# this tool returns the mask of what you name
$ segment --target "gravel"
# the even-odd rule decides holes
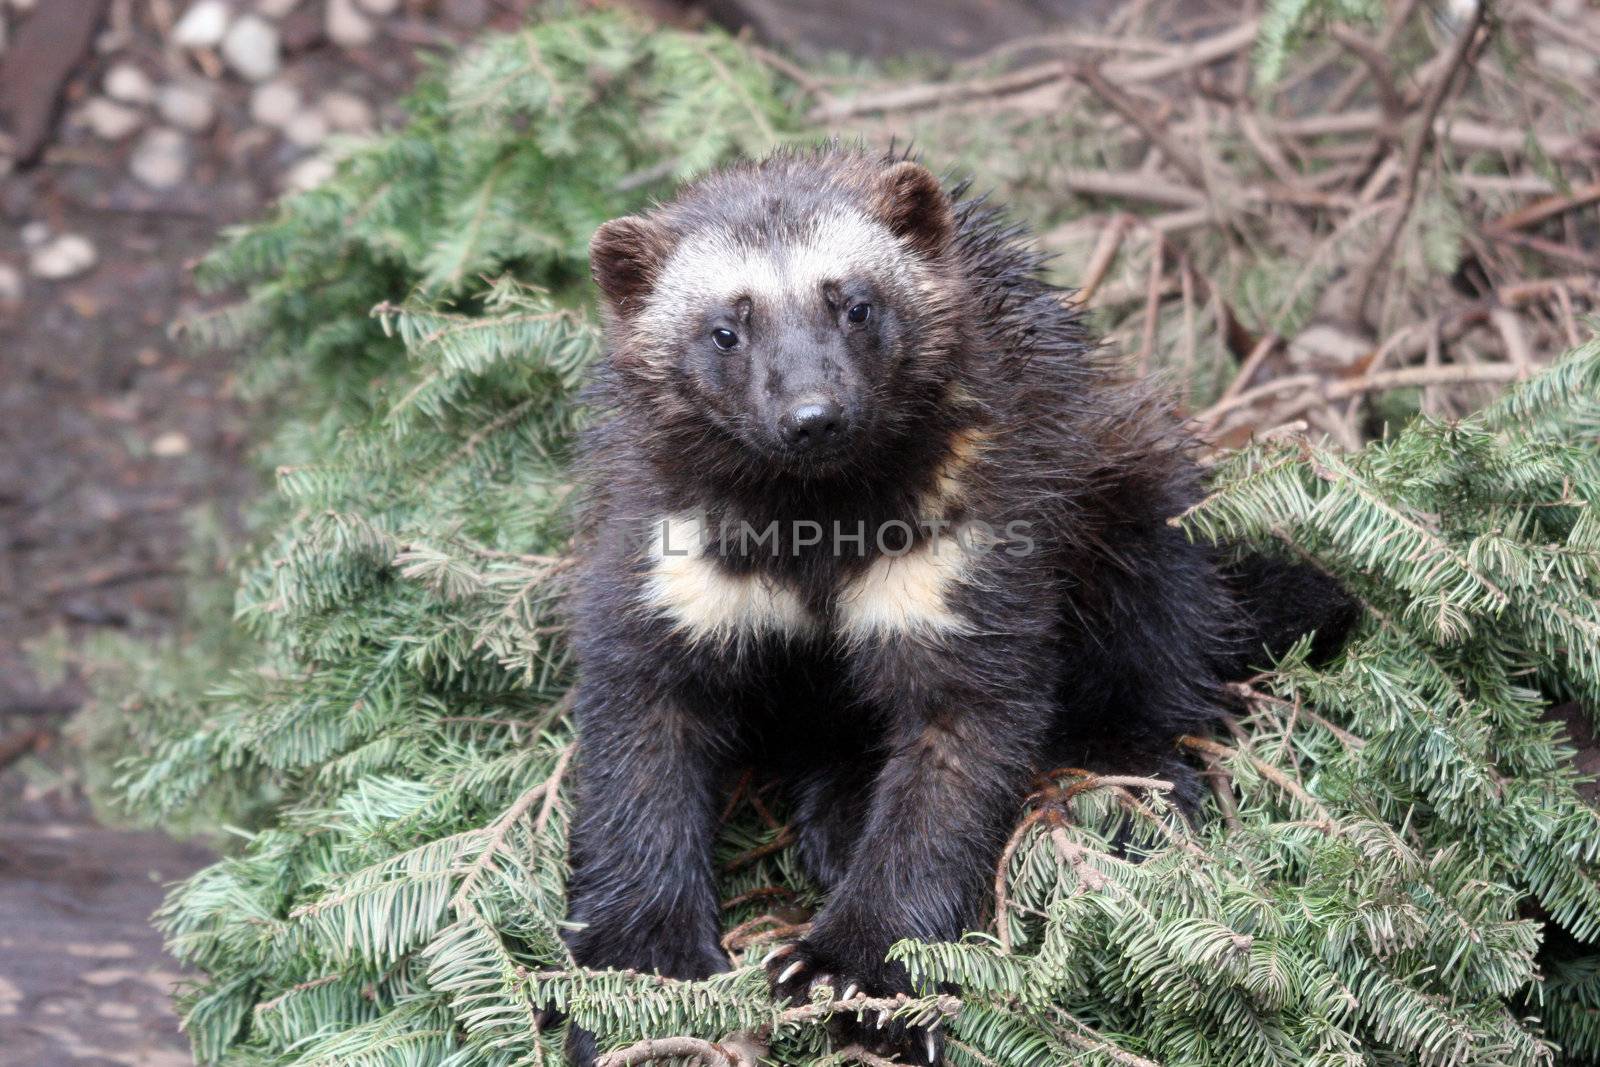
[[[139,68],[133,64],[124,62],[113,66],[106,75],[104,81],[104,88],[107,95],[118,102],[138,106],[148,105],[154,96],[154,86],[150,78]]]
[[[373,107],[363,98],[353,93],[336,90],[324,94],[319,106],[322,114],[333,129],[341,132],[356,133],[370,131],[375,125],[375,113]]]
[[[215,48],[221,44],[227,32],[231,16],[230,8],[221,0],[198,0],[185,13],[175,26],[172,33],[172,41],[180,47],[191,49]]]
[[[173,126],[195,133],[204,133],[212,127],[216,120],[216,108],[210,95],[201,84],[171,83],[157,89],[157,109],[163,120]]]
[[[0,262],[0,307],[12,307],[21,304],[25,289],[25,285],[22,273],[9,263]]]
[[[285,136],[289,142],[301,147],[309,148],[318,146],[326,139],[329,132],[328,122],[319,111],[307,110],[295,116],[284,129]]]
[[[320,155],[307,158],[294,165],[284,176],[283,187],[286,192],[295,192],[311,190],[334,175],[336,167],[332,160]]]
[[[369,44],[375,39],[377,30],[374,24],[357,6],[354,0],[328,0],[325,27],[329,38],[341,47],[356,48]]]
[[[168,128],[154,128],[145,133],[129,158],[129,169],[136,179],[152,189],[170,189],[180,184],[187,177],[191,159],[191,151],[187,140],[181,132]]]
[[[247,14],[240,17],[228,30],[221,47],[223,57],[231,68],[246,80],[256,82],[266,81],[277,74],[281,64],[279,32],[274,24],[254,14]]]
[[[250,101],[250,112],[253,120],[263,125],[279,129],[286,127],[302,109],[302,99],[299,90],[292,84],[282,79],[260,85],[253,90]]]
[[[75,233],[65,233],[40,243],[32,251],[29,258],[29,268],[36,277],[49,280],[64,280],[84,274],[95,266],[98,256],[95,247],[87,238]]]
[[[142,125],[143,115],[136,109],[103,97],[95,97],[86,102],[77,114],[77,120],[87,126],[98,138],[108,141],[119,141],[131,135]]]

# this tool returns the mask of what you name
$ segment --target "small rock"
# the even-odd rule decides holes
[[[302,103],[299,91],[292,84],[279,80],[260,85],[251,93],[250,112],[254,121],[263,125],[281,129],[286,127],[301,110]]]
[[[117,101],[132,105],[141,106],[149,104],[153,96],[154,88],[152,81],[140,68],[129,63],[120,63],[110,69],[104,80],[104,87],[108,96]]]
[[[163,85],[157,92],[157,108],[162,118],[171,125],[196,133],[202,133],[210,129],[216,118],[216,109],[209,95],[200,86],[178,83]]]
[[[151,454],[158,457],[174,457],[188,454],[191,450],[191,443],[186,435],[178,431],[169,431],[159,435],[151,442],[150,449]]]
[[[313,156],[299,162],[286,173],[283,180],[283,187],[286,192],[301,192],[311,190],[329,179],[335,174],[336,168],[332,160],[323,156]]]
[[[309,110],[296,115],[284,129],[285,136],[289,142],[302,147],[310,148],[321,144],[326,138],[329,132],[327,120],[318,112]]]
[[[249,81],[264,81],[276,75],[280,65],[280,43],[277,29],[273,24],[253,14],[246,14],[238,19],[228,30],[221,47],[223,57],[236,72]]]
[[[173,28],[172,41],[182,48],[195,49],[214,48],[220,45],[226,35],[232,12],[222,0],[197,0]]]
[[[179,131],[166,128],[156,128],[148,131],[141,139],[129,158],[129,168],[134,177],[147,186],[157,189],[169,189],[181,183],[187,175],[190,162],[190,150],[187,140]]]
[[[356,94],[339,90],[325,93],[320,104],[320,110],[332,128],[342,132],[364,132],[372,129],[375,124],[374,110],[366,100]]]
[[[41,220],[33,220],[23,226],[20,233],[24,246],[31,248],[36,248],[44,244],[50,238],[50,232],[48,224]]]
[[[373,15],[381,17],[393,14],[399,7],[399,0],[358,0],[360,6]]]
[[[257,0],[256,9],[263,15],[269,18],[278,19],[284,18],[295,10],[302,0]]]
[[[446,20],[462,28],[473,29],[481,27],[487,20],[489,12],[486,0],[444,0],[443,13]]]
[[[96,97],[86,102],[77,115],[77,119],[89,128],[100,140],[119,141],[129,136],[138,129],[142,121],[141,113],[135,109],[102,97]]]
[[[30,11],[35,7],[37,0],[9,0],[11,6],[16,10],[20,12],[25,12]]]
[[[0,262],[0,308],[16,306],[20,304],[24,294],[24,281],[21,272],[8,263]]]
[[[97,260],[97,253],[93,244],[86,238],[77,234],[67,233],[42,243],[31,252],[29,265],[34,276],[49,280],[62,280],[78,276],[93,268]]]
[[[354,0],[328,0],[325,23],[327,34],[334,43],[345,48],[357,48],[371,43],[376,35],[376,28],[355,4]]]

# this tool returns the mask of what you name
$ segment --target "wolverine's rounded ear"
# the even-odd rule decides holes
[[[671,244],[668,233],[661,224],[642,216],[627,216],[605,222],[595,233],[590,244],[591,273],[603,294],[620,313],[631,311],[647,295],[670,252]]]
[[[919,251],[929,254],[942,252],[954,232],[955,222],[952,204],[935,175],[919,163],[904,159],[881,171],[875,181],[876,212],[892,232],[908,241]]]

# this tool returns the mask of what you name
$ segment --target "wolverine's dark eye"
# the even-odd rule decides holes
[[[859,325],[867,321],[871,313],[871,305],[863,302],[851,306],[847,313],[847,318],[850,323]]]
[[[719,349],[726,351],[735,347],[739,341],[738,335],[731,330],[724,328],[717,328],[712,331],[711,336],[714,343]]]

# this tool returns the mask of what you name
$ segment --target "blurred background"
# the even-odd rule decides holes
[[[1582,319],[1600,298],[1600,8],[1578,0],[1498,4],[1490,20],[1471,1],[1367,3],[1352,23],[1309,27],[1253,5],[1195,0],[884,0],[644,0],[613,5],[680,30],[737,33],[784,88],[786,114],[804,117],[771,136],[911,137],[932,164],[975,175],[1039,228],[1059,275],[1130,359],[1181,384],[1190,413],[1218,446],[1302,423],[1352,448],[1409,412],[1465,410],[1588,335]],[[258,398],[240,396],[241,353],[196,350],[171,328],[210,310],[188,270],[227,227],[263,216],[279,197],[329,178],[343,147],[404,120],[399,101],[436,57],[541,14],[535,0],[0,0],[0,1064],[187,1064],[166,993],[178,977],[146,921],[167,883],[199,867],[211,853],[149,831],[107,827],[86,798],[73,721],[93,668],[83,651],[105,634],[181,640],[187,569],[236,536],[265,480],[249,456]],[[668,167],[624,177],[643,189],[677,173]]]

